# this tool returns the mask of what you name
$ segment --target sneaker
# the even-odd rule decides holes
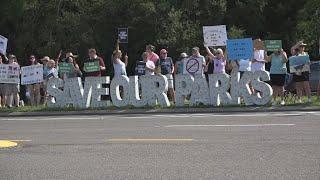
[[[280,104],[283,106],[284,104],[285,106],[285,101],[283,99]]]

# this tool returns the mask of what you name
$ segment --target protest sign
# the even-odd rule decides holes
[[[139,61],[136,63],[135,74],[139,76],[144,75],[145,75],[145,73],[146,63],[142,61]]]
[[[251,38],[247,38],[243,39],[237,39],[227,40],[227,49],[228,59],[231,60],[250,59],[253,57],[253,42]]]
[[[43,82],[43,65],[34,65],[30,66],[26,66],[21,68],[21,84],[24,85],[39,83]]]
[[[87,72],[95,72],[100,71],[100,68],[99,61],[95,61],[93,62],[88,62],[84,63],[84,71]]]
[[[120,43],[128,43],[128,28],[118,28],[118,37],[120,41]]]
[[[282,49],[282,41],[280,40],[265,40],[265,41],[264,43],[267,50],[268,51],[277,51],[281,49]]]
[[[308,55],[306,56],[293,56],[289,58],[290,72],[291,73],[300,73],[310,71],[310,59]]]
[[[204,42],[206,46],[226,46],[227,36],[226,25],[221,25],[217,26],[203,26],[203,30]]]
[[[0,36],[0,53],[4,55],[6,55],[7,45],[8,39],[5,37],[1,35]]]
[[[72,64],[70,63],[59,63],[58,68],[59,69],[59,73],[72,73],[74,69]]]
[[[191,57],[189,58],[184,60],[184,63],[183,74],[189,74],[193,75],[198,74],[203,74],[203,67],[204,57]]]
[[[20,69],[19,65],[11,64],[0,64],[0,83],[17,84],[21,83],[20,82]]]

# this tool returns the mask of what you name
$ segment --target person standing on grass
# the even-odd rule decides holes
[[[304,71],[306,72],[298,73],[294,73],[293,76],[293,80],[295,83],[296,91],[298,99],[298,103],[302,103],[302,99],[303,93],[304,91],[308,98],[308,103],[310,103],[312,102],[311,95],[311,91],[309,79],[309,71]],[[308,54],[309,53],[305,52],[305,47],[308,45],[303,42],[304,41],[300,41],[294,45],[291,49],[291,52],[293,56],[307,56]]]
[[[276,99],[278,97],[282,98],[280,103],[281,105],[285,105],[284,96],[284,91],[285,91],[284,87],[287,70],[286,64],[288,61],[287,55],[285,51],[282,49],[279,50],[274,52],[268,57],[268,61],[271,62],[270,73],[271,83],[273,91],[273,100],[272,105],[276,105],[277,102]]]
[[[143,62],[146,64],[145,67],[145,75],[154,75],[155,73],[155,63],[154,65],[153,61],[149,60],[148,57],[148,53],[146,52],[145,51],[142,55]]]
[[[4,83],[0,83],[0,108],[3,107],[5,107],[5,85]],[[0,64],[4,64],[3,57],[2,59],[2,54],[0,54]]]
[[[162,71],[158,73],[166,76],[168,81],[168,94],[170,97],[172,102],[173,101],[175,100],[174,83],[173,81],[174,65],[173,61],[171,57],[168,57],[168,53],[166,49],[162,49],[160,52],[160,58],[157,62],[156,65],[156,69],[160,69]]]
[[[187,53],[183,52],[185,53],[181,53],[180,56],[179,60],[176,61],[174,69],[174,73],[175,75],[178,74],[183,74],[184,62],[185,59],[189,57],[188,56]]]
[[[6,100],[7,107],[12,108],[14,103],[15,108],[16,107],[19,107],[20,98],[19,95],[20,89],[20,85],[18,84],[6,84],[5,92]],[[18,62],[17,64],[17,59],[15,55],[10,55],[9,58],[9,65],[15,65],[19,66]]]
[[[214,55],[207,46],[205,46],[207,54],[208,54],[210,59],[209,60],[214,66],[214,68],[213,73],[216,74],[222,74],[226,72],[225,70],[226,64],[226,59],[224,57],[223,50],[220,48],[217,49]]]
[[[148,59],[154,63],[155,65],[159,59],[159,57],[155,52],[155,47],[152,45],[150,44],[146,46],[145,50],[148,54]]]
[[[82,77],[82,72],[79,67],[79,66],[76,61],[76,57],[78,56],[74,56],[73,53],[68,53],[68,57],[65,59],[65,63],[67,63],[71,64],[72,68],[72,71],[67,73],[63,73],[59,75],[62,77],[63,81],[64,80],[69,78]]]
[[[30,102],[31,106],[36,106],[40,105],[41,96],[40,93],[40,89],[41,83],[33,83],[35,84],[31,84],[27,85],[27,90],[30,96]],[[32,54],[29,58],[29,60],[27,64],[29,66],[36,65],[40,65],[40,63],[38,63],[35,56],[33,55]]]
[[[128,57],[126,54],[124,57],[124,63],[121,59],[122,57],[122,53],[119,46],[120,40],[117,40],[116,50],[114,50],[112,56],[112,60],[114,71],[114,76],[120,76],[122,75],[127,76],[126,68],[128,64]]]
[[[85,63],[90,62],[99,62],[99,69],[101,70],[94,72],[84,72],[84,76],[87,77],[101,77],[102,73],[102,72],[106,70],[105,64],[103,59],[97,55],[97,53],[95,49],[92,48],[88,50],[89,58],[85,60]]]

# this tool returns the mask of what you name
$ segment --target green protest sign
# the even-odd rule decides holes
[[[93,61],[95,62],[90,62],[84,63],[84,71],[87,72],[95,72],[100,71],[100,68],[99,61]]]
[[[59,73],[71,73],[73,71],[73,67],[71,63],[59,63],[58,68],[59,66]]]
[[[268,52],[269,51],[279,51],[277,50],[282,49],[282,41],[280,40],[265,40],[265,46]]]

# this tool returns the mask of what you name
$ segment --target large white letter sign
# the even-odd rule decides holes
[[[113,78],[113,79],[110,86],[111,96],[112,102],[114,106],[119,107],[123,107],[128,106],[130,101],[130,97],[129,90],[130,90],[129,85],[129,78],[126,76],[117,76]],[[120,92],[120,88],[121,86],[122,90]]]
[[[190,95],[191,93],[192,87],[194,82],[194,78],[190,75],[177,74],[175,77],[175,88],[176,92],[175,97],[175,102],[177,107],[181,107],[184,106],[185,101],[186,97]]]
[[[64,81],[62,79],[56,78],[51,78],[47,83],[47,90],[48,94],[52,96],[53,98],[50,99],[47,103],[48,107],[53,108],[58,107],[62,107],[61,104],[62,101],[63,103],[64,97],[63,91],[58,88],[63,88],[64,84]]]
[[[219,106],[221,102],[221,104],[223,104],[227,105],[232,103],[232,101],[230,93],[228,91],[230,87],[230,82],[229,84],[230,78],[231,77],[227,74],[223,73],[224,74],[213,74],[209,75],[209,82],[210,96],[211,104],[215,106]]]
[[[199,105],[201,103],[205,105],[210,105],[210,97],[208,84],[204,76],[200,75],[195,75],[195,79],[192,87],[190,101],[190,105],[193,106]]]
[[[106,76],[107,77],[87,77],[85,80],[85,89],[90,88],[92,93],[91,96],[91,107],[99,108],[104,107],[110,106],[110,102],[109,100],[103,101],[101,97],[104,96],[109,95],[109,88],[102,88],[102,84],[110,84],[110,77]]]
[[[231,93],[233,101],[233,102],[240,103],[238,100],[239,97],[242,97],[246,105],[253,105],[254,103],[254,98],[252,97],[252,93],[250,87],[249,88],[249,83],[251,82],[253,77],[253,73],[251,72],[245,72],[242,76],[240,80],[239,79],[240,74],[237,72],[233,72],[231,75],[235,77],[231,77]]]
[[[163,107],[168,107],[170,106],[170,102],[169,101],[166,93],[168,89],[168,84],[167,77],[163,75],[150,75],[144,77],[148,77],[149,85],[148,89],[150,94],[146,97],[148,97],[148,105],[153,106],[158,104]],[[143,93],[145,92],[144,90]]]
[[[146,97],[147,94],[148,93],[143,91],[148,91],[148,82],[146,77],[144,76],[140,76],[140,81],[138,76],[130,76],[129,81],[129,88],[130,104],[135,107],[141,107],[146,106],[148,102],[147,99],[149,97]],[[141,94],[140,92],[139,88],[140,90],[141,88]]]
[[[254,96],[255,104],[258,105],[264,105],[268,103],[269,103],[272,98],[273,92],[272,87],[268,84],[262,81],[269,81],[270,79],[269,72],[265,71],[258,71],[253,74],[252,87],[259,92],[255,93],[256,96]]]

